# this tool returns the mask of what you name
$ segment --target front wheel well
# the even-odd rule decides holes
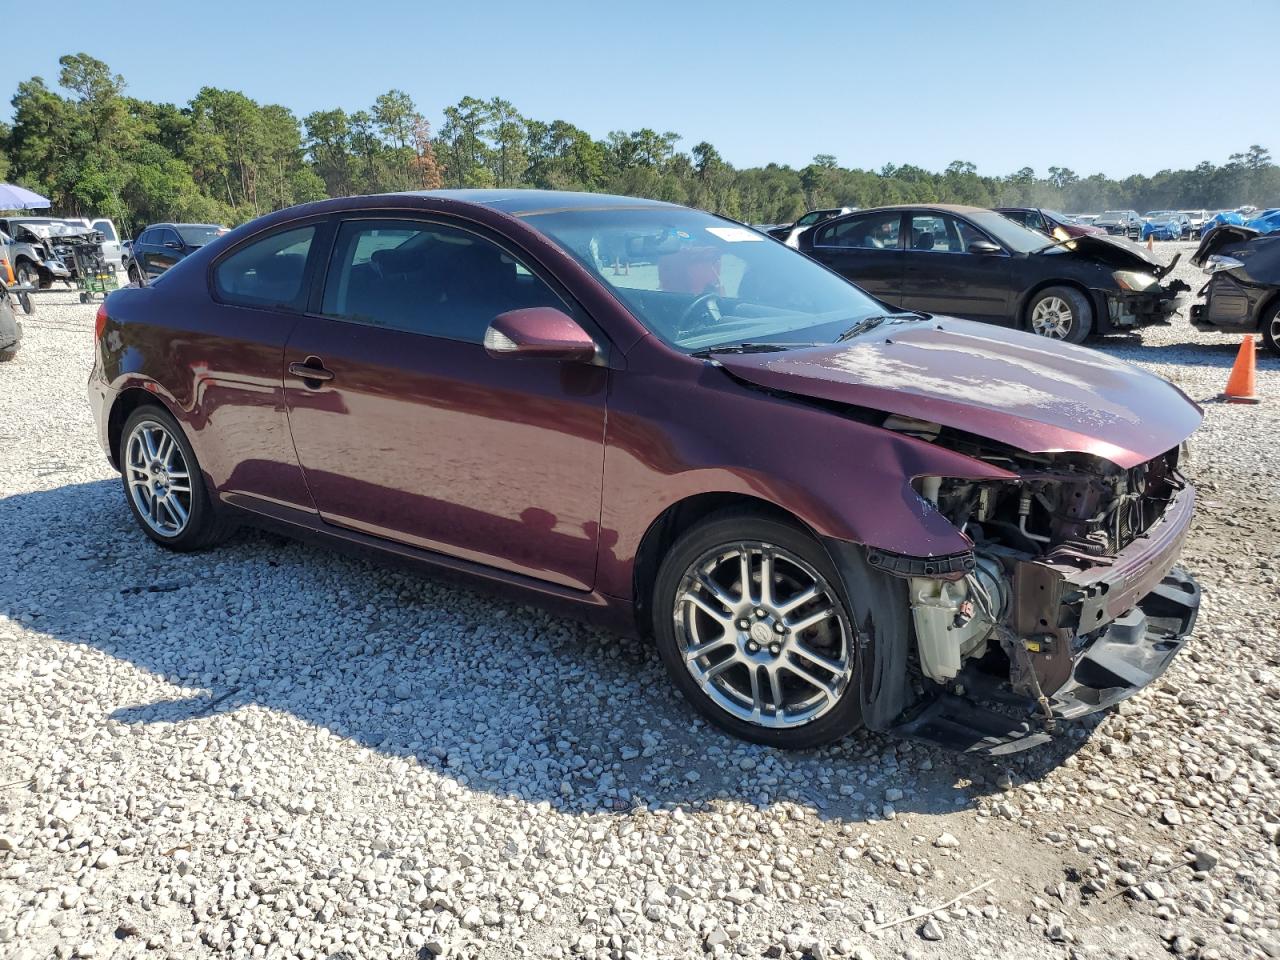
[[[1260,331],[1270,311],[1280,306],[1280,290],[1275,290],[1260,303],[1255,313],[1255,325]]]
[[[131,414],[137,409],[144,406],[155,406],[161,409],[167,409],[163,403],[153,394],[141,388],[134,387],[124,390],[116,397],[108,417],[108,428],[109,458],[112,466],[119,471],[118,453],[123,427]]]
[[[667,553],[675,542],[684,532],[710,515],[732,508],[748,510],[757,515],[795,525],[822,542],[805,523],[788,511],[767,500],[738,493],[713,492],[694,495],[669,506],[652,522],[641,541],[634,564],[633,583],[633,596],[637,629],[642,636],[651,637],[653,632],[651,599],[659,569]]]

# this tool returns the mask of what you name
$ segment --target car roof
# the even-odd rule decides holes
[[[856,211],[848,216],[880,212],[919,210],[934,211],[961,214],[983,214],[993,212],[988,208],[967,205],[936,203],[920,203],[916,204],[898,204],[864,209]]]
[[[406,195],[446,199],[486,206],[515,216],[583,209],[599,210],[604,209],[657,207],[670,208],[680,206],[668,202],[641,198],[599,193],[530,189],[443,189],[426,191],[408,191]]]

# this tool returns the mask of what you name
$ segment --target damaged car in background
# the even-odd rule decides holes
[[[103,448],[121,476],[121,498],[144,535],[173,551],[208,548],[243,521],[468,579],[653,639],[676,687],[711,721],[735,735],[780,747],[811,748],[867,726],[961,749],[1001,753],[1041,744],[1064,722],[1113,705],[1161,675],[1193,629],[1200,591],[1176,564],[1191,521],[1195,493],[1183,475],[1184,443],[1200,423],[1200,409],[1167,381],[1095,351],[919,310],[899,312],[809,258],[733,221],[655,200],[546,191],[469,190],[328,200],[266,215],[191,253],[154,284],[115,291],[98,313],[89,394]],[[915,210],[892,221],[914,231]],[[1002,257],[977,252],[978,270]],[[611,251],[632,255],[623,273]],[[1068,263],[1074,252],[1035,255]]]
[[[15,275],[20,286],[47,290],[58,279],[70,284],[81,278],[76,253],[96,252],[100,257],[106,238],[102,232],[89,224],[87,220],[69,220],[41,217],[17,217],[0,220],[0,230],[8,233],[14,242],[13,260]]]
[[[57,280],[69,282],[72,276],[71,266],[64,260],[55,247],[53,236],[62,228],[54,228],[49,224],[57,222],[44,218],[0,218],[0,230],[10,237],[11,264],[17,285],[26,289],[48,289]]]
[[[960,205],[886,206],[833,219],[799,235],[799,249],[883,300],[905,309],[946,314],[1028,330],[1042,336],[1081,344],[1090,334],[1117,332],[1168,321],[1182,306],[1182,295],[1191,289],[1180,280],[1163,281],[1179,260],[1166,264],[1134,243],[1101,234],[1052,239],[991,210]]]
[[[1266,234],[1248,226],[1223,224],[1206,233],[1192,259],[1192,263],[1202,268],[1211,278],[1199,292],[1204,302],[1192,306],[1190,315],[1191,323],[1199,329],[1219,331],[1261,332],[1264,346],[1275,355],[1280,355],[1280,233]]]

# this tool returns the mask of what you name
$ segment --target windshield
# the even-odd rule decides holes
[[[186,245],[199,247],[209,243],[229,230],[225,227],[214,225],[179,225],[175,228]]]
[[[1017,253],[1030,253],[1046,248],[1046,234],[1031,229],[994,211],[986,210],[967,210],[964,215],[968,219],[976,226],[1010,250]]]
[[[650,331],[669,344],[687,352],[740,343],[789,343],[832,342],[858,321],[887,312],[885,306],[847,281],[807,257],[741,225],[705,213],[678,207],[622,207],[610,209],[558,210],[524,215],[525,219],[600,278]]]
[[[1054,210],[1046,209],[1042,212],[1049,218],[1060,223],[1071,224],[1079,224],[1078,218]]]

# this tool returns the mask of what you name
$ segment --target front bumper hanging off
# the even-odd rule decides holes
[[[1178,493],[1152,528],[1115,556],[1112,564],[1083,570],[1036,562],[1025,564],[1015,577],[1015,593],[1020,599],[1011,624],[1017,643],[1025,644],[1044,704],[1015,688],[1011,678],[984,671],[979,661],[966,666],[953,686],[911,710],[890,728],[893,732],[963,752],[1010,753],[1028,749],[1053,738],[1049,728],[1058,721],[1070,721],[1106,709],[1135,694],[1163,674],[1194,628],[1200,602],[1200,589],[1193,577],[1175,565],[1189,530],[1195,494],[1189,486]],[[1012,714],[984,702],[1016,706]]]
[[[1184,644],[1194,626],[1200,602],[1200,587],[1190,575],[1176,567],[1132,610],[1109,625],[1074,661],[1068,681],[1048,698],[1055,720],[1073,720],[1108,708],[1129,697],[1160,677]],[[980,752],[998,756],[1023,751],[1053,740],[1040,717],[1024,715],[1029,711],[1026,698],[1015,694],[994,676],[971,667],[962,673],[957,686],[965,694],[942,693],[890,729],[893,733],[961,752]],[[1023,708],[1018,717],[980,702],[989,701]]]

